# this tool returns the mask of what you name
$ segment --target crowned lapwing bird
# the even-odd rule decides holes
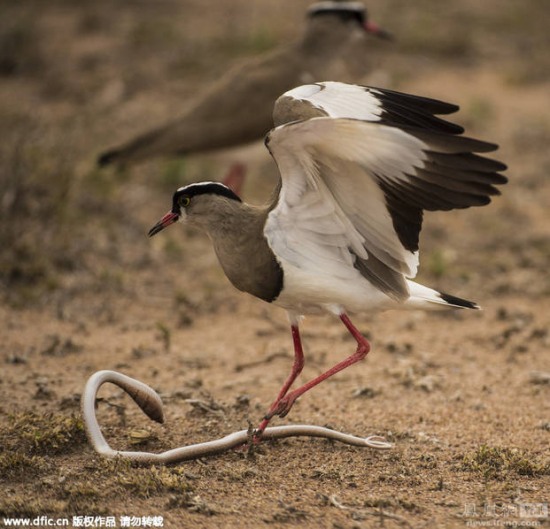
[[[284,93],[274,104],[274,127],[264,141],[280,172],[280,179],[271,201],[263,207],[248,205],[222,183],[206,182],[190,184],[174,192],[171,210],[148,232],[151,237],[178,220],[206,230],[225,274],[236,288],[288,311],[295,355],[291,372],[258,428],[258,436],[274,415],[286,416],[298,397],[324,380],[365,358],[371,346],[350,320],[349,313],[396,309],[478,309],[478,304],[430,288],[413,281],[419,264],[419,239],[424,211],[448,210],[486,205],[508,179],[500,173],[507,166],[479,154],[496,150],[494,144],[462,136],[463,128],[436,116],[457,112],[456,105],[384,89],[330,82],[304,85]],[[357,342],[356,352],[296,390],[288,392],[305,364],[299,330],[300,315],[325,311],[338,317]]]
[[[356,64],[358,55],[365,55],[365,40],[367,33],[388,39],[389,34],[369,20],[365,6],[360,1],[331,1],[314,3],[308,11],[305,31],[300,39],[273,52],[232,69],[208,90],[198,94],[197,98],[189,103],[185,112],[177,119],[140,135],[120,146],[101,154],[98,160],[99,165],[115,164],[121,166],[127,165],[158,157],[171,157],[240,146],[262,139],[272,126],[271,108],[274,102],[279,95],[293,87],[320,79],[357,80],[348,70],[351,63]],[[233,181],[240,181],[243,177],[244,163],[237,163],[229,172]]]

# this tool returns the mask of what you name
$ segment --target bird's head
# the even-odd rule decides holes
[[[172,203],[172,208],[162,217],[160,221],[151,228],[148,233],[149,237],[157,234],[165,228],[178,221],[182,222],[202,219],[207,221],[209,217],[214,217],[219,212],[221,204],[228,200],[241,202],[241,200],[231,189],[223,184],[216,182],[202,182],[188,185],[177,189],[173,196]]]
[[[366,32],[383,39],[392,40],[393,36],[373,22],[369,20],[367,9],[363,3],[359,1],[333,0],[323,0],[312,5],[308,10],[308,17],[312,19],[329,16],[336,17],[344,23],[355,24],[360,27]]]

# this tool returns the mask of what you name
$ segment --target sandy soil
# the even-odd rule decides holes
[[[2,207],[3,295],[0,310],[0,448],[0,516],[68,518],[75,516],[119,516],[163,516],[164,527],[293,527],[356,528],[504,526],[513,524],[547,527],[550,475],[550,285],[549,274],[550,134],[547,6],[546,2],[463,2],[447,11],[437,2],[369,2],[370,13],[400,37],[396,44],[374,43],[368,54],[369,68],[362,81],[457,102],[463,108],[457,118],[472,135],[501,144],[496,157],[509,165],[510,182],[488,208],[427,215],[422,238],[420,282],[478,302],[484,311],[437,314],[399,312],[353,317],[374,346],[366,361],[334,377],[302,398],[287,417],[273,422],[325,424],[357,435],[381,434],[394,444],[392,451],[376,452],[317,440],[295,439],[261,444],[252,454],[240,451],[166,468],[140,467],[100,459],[84,439],[78,401],[86,380],[97,369],[115,369],[145,381],[160,393],[165,404],[166,424],[151,424],[120,390],[104,387],[97,413],[112,447],[157,451],[218,437],[258,423],[285,378],[293,360],[290,335],[283,311],[235,291],[225,278],[204,235],[177,227],[149,241],[144,234],[169,206],[172,189],[181,181],[221,177],[227,165],[223,157],[197,156],[178,163],[157,160],[121,173],[93,169],[94,156],[102,149],[172,115],[193,92],[208,83],[235,62],[263,52],[298,33],[306,3],[220,2],[208,13],[201,2],[120,3],[103,0],[99,2],[55,2],[39,16],[35,5],[7,4],[9,22],[2,22],[1,114],[5,127]],[[325,316],[309,318],[302,324],[307,363],[300,381],[309,379],[351,353],[355,346],[338,320]],[[256,203],[267,197],[273,170],[267,157],[254,162],[244,195]],[[11,210],[13,189],[25,191],[22,215]]]

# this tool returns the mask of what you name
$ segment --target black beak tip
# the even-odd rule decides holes
[[[168,226],[178,221],[179,219],[179,215],[170,211],[156,224],[150,229],[148,233],[148,237],[152,237],[161,231]]]
[[[148,237],[151,237],[162,231],[164,227],[161,223],[157,223],[156,225],[151,228],[148,232]]]

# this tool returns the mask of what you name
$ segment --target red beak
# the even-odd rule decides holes
[[[154,236],[165,228],[179,220],[179,215],[170,211],[162,217],[162,219],[154,226],[149,230],[148,235],[150,237]]]
[[[370,21],[366,21],[363,27],[366,31],[382,39],[389,40],[393,40],[394,38],[392,34],[387,31],[383,29],[375,23]]]

